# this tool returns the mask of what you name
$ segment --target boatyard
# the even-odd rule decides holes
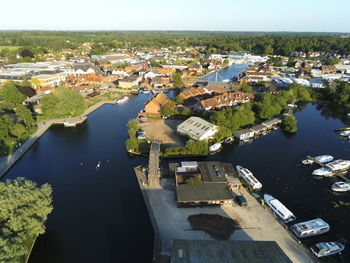
[[[193,231],[187,218],[191,215],[200,214],[216,214],[233,219],[238,223],[240,228],[234,231],[228,240],[239,241],[251,241],[274,240],[293,262],[315,262],[309,255],[304,247],[297,242],[269,210],[259,204],[256,199],[249,194],[246,190],[242,189],[239,193],[245,197],[248,202],[248,207],[233,206],[232,203],[221,206],[209,207],[193,207],[179,208],[174,201],[175,191],[175,186],[172,179],[161,179],[161,183],[159,188],[151,189],[147,187],[146,178],[142,171],[142,167],[136,167],[135,171],[149,211],[155,229],[155,233],[159,235],[159,249],[157,252],[163,255],[170,255],[172,250],[172,241],[176,239],[195,240],[214,240],[211,236],[201,231]]]

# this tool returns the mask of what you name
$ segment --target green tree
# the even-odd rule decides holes
[[[35,125],[35,121],[33,118],[31,111],[26,107],[22,105],[17,105],[15,109],[16,116],[18,120],[22,121],[24,125],[28,128],[29,128]]]
[[[297,122],[296,118],[292,115],[285,115],[283,118],[281,127],[282,127],[283,130],[290,133],[295,133],[297,130]]]
[[[167,105],[163,105],[162,107],[161,105],[161,112],[162,116],[167,116],[167,117],[179,114],[179,112],[175,109],[172,108]]]
[[[18,104],[22,103],[25,99],[25,97],[24,95],[20,93],[15,84],[16,83],[10,82],[8,82],[4,84],[3,85],[0,89],[0,98],[2,98],[6,100],[6,101],[14,104]]]
[[[173,80],[176,87],[182,87],[184,86],[184,82],[183,84],[181,73],[177,72],[173,75],[172,81]]]
[[[14,180],[6,180],[6,182],[0,182],[0,227],[0,262],[18,262],[18,258],[27,254],[29,249],[26,245],[28,239],[33,240],[36,236],[45,233],[45,224],[48,214],[50,214],[53,208],[52,205],[52,189],[47,183],[39,187],[34,183],[24,178],[18,178]]]
[[[252,86],[248,85],[250,84],[244,83],[241,88],[243,92],[250,93],[254,90],[253,89]]]

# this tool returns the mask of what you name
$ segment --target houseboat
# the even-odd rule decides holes
[[[252,172],[247,169],[248,168],[244,168],[241,166],[237,165],[236,168],[237,171],[241,176],[253,189],[258,190],[262,188],[262,184],[253,176]]]
[[[350,161],[348,160],[344,160],[341,159],[334,161],[325,165],[325,167],[329,169],[333,172],[339,172],[347,170],[350,168]]]
[[[289,210],[277,199],[270,195],[266,194],[264,194],[264,200],[265,202],[271,209],[284,223],[288,223],[294,221],[296,218],[293,213]]]
[[[300,238],[304,238],[319,235],[328,232],[330,229],[330,225],[320,218],[319,218],[295,224],[291,227],[291,229],[296,236]]]
[[[63,123],[64,127],[76,127],[76,123],[72,122],[65,122]]]
[[[344,249],[345,247],[342,243],[338,242],[319,242],[310,248],[310,249],[313,253],[313,254],[319,258],[327,256],[329,256],[341,253]]]
[[[120,104],[124,103],[130,98],[127,96],[123,96],[115,101],[117,102],[115,103]]]
[[[209,147],[209,152],[213,153],[219,151],[221,149],[222,145],[221,143],[216,143],[212,145]]]
[[[348,182],[338,181],[340,182],[336,182],[332,185],[331,189],[336,192],[345,192],[350,191],[350,183]]]
[[[318,176],[329,177],[333,176],[333,174],[332,170],[331,170],[327,168],[323,167],[318,169],[317,169],[313,171],[312,175]]]

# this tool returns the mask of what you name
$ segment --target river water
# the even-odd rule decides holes
[[[29,263],[112,262],[151,262],[153,249],[153,232],[144,202],[133,171],[135,165],[147,163],[147,159],[129,157],[126,153],[124,143],[127,138],[127,121],[135,116],[149,98],[149,95],[138,95],[122,105],[107,105],[92,113],[84,124],[75,128],[53,127],[27,152],[5,176],[4,179],[22,176],[41,184],[48,182],[53,186],[54,209],[47,222],[47,232],[38,238]],[[330,187],[337,178],[315,178],[311,174],[316,167],[300,165],[300,161],[308,155],[332,154],[337,158],[350,159],[350,143],[338,136],[333,130],[350,124],[341,108],[332,109],[321,105],[308,104],[301,105],[295,115],[298,121],[298,132],[293,136],[289,136],[278,130],[247,144],[226,145],[221,152],[203,159],[224,161],[248,167],[263,184],[262,193],[266,192],[277,198],[289,208],[297,217],[297,222],[321,217],[331,225],[331,231],[321,236],[302,240],[308,246],[321,241],[342,240],[348,247],[342,255],[323,260],[323,262],[350,262],[350,229],[348,222],[350,199],[350,193],[336,194],[331,192]],[[101,168],[96,171],[96,163],[101,160]]]

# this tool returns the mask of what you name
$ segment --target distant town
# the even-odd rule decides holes
[[[302,238],[319,235],[330,231],[331,225],[317,215],[308,221],[296,222],[296,216],[276,198],[259,190],[264,186],[248,168],[240,164],[204,158],[214,158],[233,145],[242,146],[280,129],[286,137],[291,137],[302,130],[294,113],[310,102],[342,108],[342,118],[350,117],[350,37],[346,34],[316,35],[314,39],[320,43],[326,42],[325,47],[310,44],[308,37],[303,35],[266,35],[266,42],[259,43],[260,35],[211,34],[205,33],[190,34],[169,36],[165,33],[134,34],[98,36],[80,32],[57,36],[59,47],[52,41],[40,45],[34,37],[5,32],[0,43],[0,176],[4,176],[11,168],[52,126],[63,126],[65,131],[73,131],[84,125],[91,114],[107,103],[120,108],[135,99],[142,98],[142,107],[121,126],[128,136],[122,142],[124,147],[117,150],[132,158],[142,157],[144,164],[133,167],[141,193],[151,221],[155,236],[152,262],[186,263],[195,262],[319,262],[318,258],[341,253],[345,248],[342,242],[321,239],[310,248],[300,242]],[[6,212],[6,232],[18,236],[15,242],[8,235],[4,247],[9,248],[16,242],[18,252],[0,257],[5,262],[27,262],[37,238],[45,232],[45,221],[54,208],[51,193],[56,190],[47,185],[39,187],[23,178],[6,182],[0,187],[14,187],[22,195],[25,188],[41,200],[36,207],[30,203],[31,217],[39,216],[39,222],[31,222],[27,232],[25,224],[16,229],[10,212]],[[313,172],[314,176],[342,178],[331,187],[332,192],[345,192],[350,190],[350,180],[343,174],[350,169],[350,161],[335,158],[330,155],[311,156],[308,152],[299,163],[321,166]],[[339,127],[343,141],[350,139],[349,127]],[[106,164],[99,161],[92,167],[96,173]],[[8,199],[17,204],[17,196],[8,192]],[[215,37],[227,38],[224,43],[216,42]],[[79,167],[89,165],[81,160]]]

